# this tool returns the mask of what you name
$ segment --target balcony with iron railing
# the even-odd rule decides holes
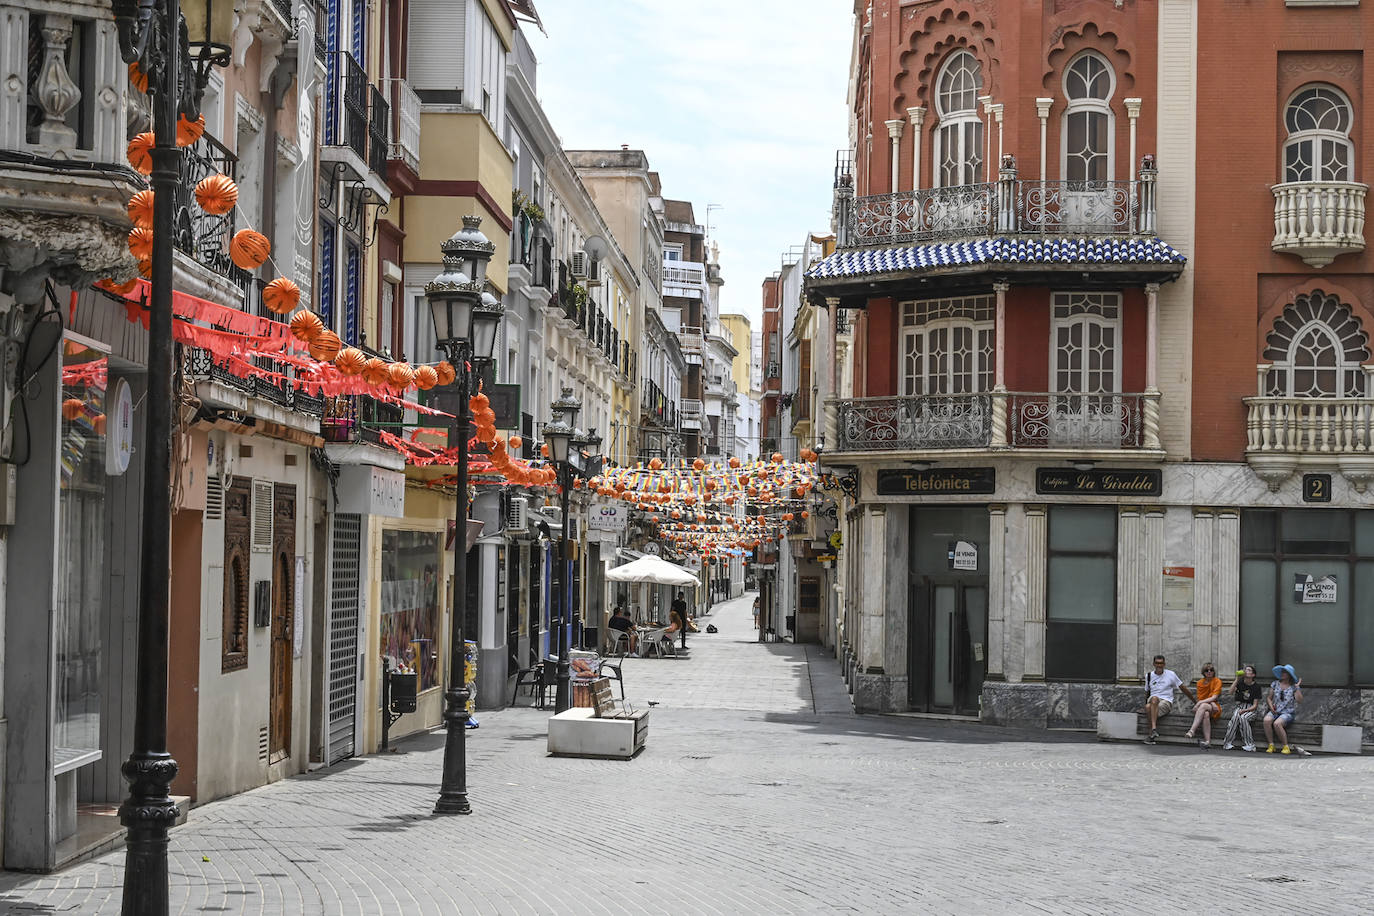
[[[1364,250],[1365,201],[1369,185],[1354,182],[1314,181],[1275,184],[1271,189],[1274,196],[1274,231],[1272,250],[1298,255],[1308,265],[1319,268],[1328,265],[1338,256]]]
[[[391,141],[388,145],[388,158],[400,162],[418,177],[420,166],[420,124],[421,104],[418,96],[407,80],[394,78],[386,81],[390,96],[390,111],[392,119]]]
[[[703,359],[704,337],[701,326],[682,326],[679,330],[677,335],[681,352],[685,360],[694,365],[700,365]]]
[[[363,443],[381,446],[380,432],[384,431],[400,436],[404,419],[404,411],[401,407],[378,400],[368,395],[344,395],[325,399],[324,416],[321,423],[321,435],[327,443]]]
[[[854,198],[848,183],[837,189],[837,220],[840,225],[839,248],[853,248],[1012,235],[1075,236],[1122,236],[1155,234],[1155,191],[1156,171],[1152,157],[1145,157],[1136,180],[1020,180],[1014,158],[1007,156],[995,182],[887,193]]]
[[[367,181],[371,176],[374,193],[390,198],[385,186],[386,166],[390,145],[390,106],[382,92],[370,83],[362,65],[348,51],[334,51],[327,54],[326,80],[324,103],[324,133],[321,159],[332,167],[336,177]]]
[[[698,399],[682,399],[679,412],[680,429],[698,431],[702,429],[704,420],[703,402]]]
[[[1329,397],[1296,397],[1264,395],[1245,399],[1247,436],[1246,459],[1254,471],[1274,490],[1300,466],[1336,468],[1349,479],[1357,492],[1363,492],[1374,477],[1374,398],[1365,396]],[[1259,392],[1269,392],[1268,375],[1274,368],[1267,364],[1258,366]],[[1364,366],[1361,389],[1367,393],[1374,389],[1374,366]]]
[[[1160,452],[1158,393],[1061,394],[993,391],[967,394],[882,397],[834,400],[834,431],[828,431],[827,442],[835,441],[837,452],[902,452],[925,453],[949,450],[1032,450],[1074,454],[1088,452]]]

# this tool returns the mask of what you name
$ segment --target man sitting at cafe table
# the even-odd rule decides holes
[[[607,626],[615,633],[615,642],[619,642],[619,634],[623,633],[627,635],[629,653],[637,656],[639,635],[637,626],[623,610],[620,606],[616,606]]]

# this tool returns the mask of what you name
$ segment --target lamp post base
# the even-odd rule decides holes
[[[566,712],[571,706],[570,685],[570,663],[566,652],[562,652],[558,662],[556,672],[556,686],[555,709],[556,713]]]
[[[120,822],[128,829],[126,840],[126,865],[122,901],[122,913],[161,916],[169,911],[169,877],[167,852],[170,828],[175,824],[178,814],[176,805],[170,796],[170,787],[178,769],[175,760],[166,752],[133,753],[120,768],[130,787],[130,793],[119,809]]]
[[[465,685],[458,688],[450,688],[446,693],[446,707],[444,715],[446,727],[446,738],[444,756],[444,768],[439,798],[434,808],[434,815],[466,815],[471,813],[471,807],[467,796],[465,743],[468,717],[467,706],[470,694]]]

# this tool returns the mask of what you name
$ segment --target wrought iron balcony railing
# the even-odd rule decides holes
[[[1090,395],[1008,392],[970,394],[866,398],[835,401],[838,451],[974,449],[1127,450],[1159,450],[1158,394],[1122,393]]]
[[[1086,236],[1152,234],[1155,230],[1155,167],[1147,157],[1136,180],[1068,181],[1019,180],[1013,159],[1003,167],[996,182],[854,197],[847,184],[836,191],[837,218],[841,226],[840,247],[856,247],[989,236],[1027,234]]]
[[[371,171],[384,178],[387,172],[387,160],[389,155],[390,105],[381,90],[373,84],[369,88],[368,99],[368,164]]]
[[[381,443],[380,431],[384,430],[400,436],[405,411],[401,408],[365,395],[345,395],[326,399],[325,412],[321,425],[321,435],[327,442],[344,443],[363,442],[376,445]]]
[[[236,228],[234,211],[221,215],[208,214],[194,202],[194,188],[202,179],[220,173],[236,180],[238,163],[237,157],[207,132],[195,143],[181,149],[181,180],[176,189],[175,246],[202,265],[230,279],[245,292],[245,306],[252,310],[253,274],[233,264],[229,252],[229,245]]]
[[[365,70],[348,51],[336,51],[329,54],[327,61],[325,108],[325,145],[347,147],[367,162],[368,122],[368,94],[370,89]]]
[[[412,172],[419,173],[420,161],[420,118],[421,104],[418,96],[405,79],[392,79],[387,81],[390,89],[392,122],[391,141],[388,147],[388,157],[403,162]]]

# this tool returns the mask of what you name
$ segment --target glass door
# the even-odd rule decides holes
[[[984,674],[987,615],[987,562],[988,514],[985,506],[917,508],[913,510],[908,599],[909,614],[908,639],[909,707],[914,711],[978,715]]]

